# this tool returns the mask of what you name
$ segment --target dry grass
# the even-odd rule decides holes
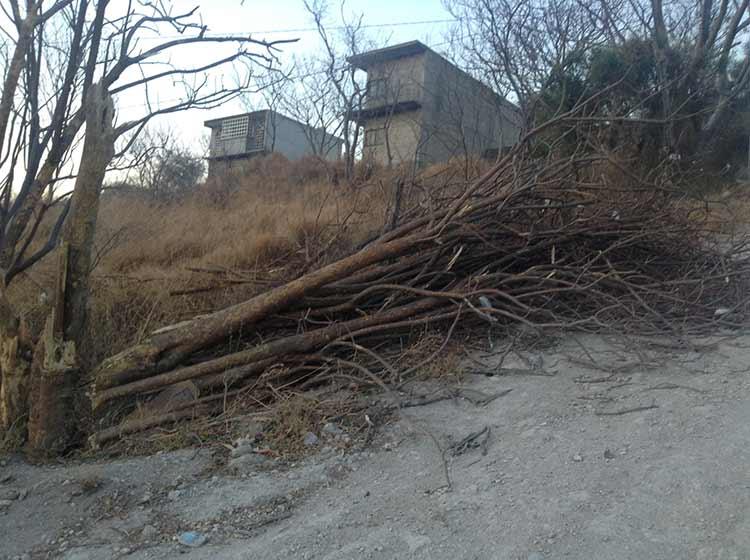
[[[97,231],[95,267],[92,275],[89,347],[82,349],[88,366],[130,345],[157,328],[236,303],[271,285],[288,279],[348,253],[382,230],[392,210],[394,189],[398,179],[406,177],[403,208],[426,200],[425,192],[435,195],[442,189],[458,188],[487,169],[488,162],[451,161],[425,170],[413,179],[407,169],[369,171],[362,167],[352,185],[338,180],[342,170],[310,160],[292,163],[277,155],[253,160],[240,174],[204,184],[185,199],[168,204],[158,203],[139,193],[108,192],[103,196]],[[55,259],[52,255],[10,287],[11,300],[20,309],[33,332],[39,332],[48,313],[55,271]],[[725,192],[717,191],[711,204],[694,203],[697,220],[709,217],[714,231],[726,233],[736,224],[745,221],[750,204],[743,188]],[[623,181],[622,173],[600,168],[614,182]]]
[[[338,181],[340,170],[309,161],[291,163],[278,156],[255,159],[241,174],[206,183],[185,199],[165,205],[136,192],[104,192],[98,221],[95,262],[92,278],[89,346],[82,349],[88,366],[130,345],[157,328],[230,305],[247,298],[271,284],[281,282],[353,251],[356,247],[381,231],[392,210],[394,186],[398,177],[408,176],[408,170],[372,171],[362,168],[351,185]],[[34,332],[39,332],[48,313],[55,273],[55,258],[51,255],[11,287],[11,297]],[[432,168],[415,180],[409,180],[405,197],[416,202],[430,184],[448,185],[465,181],[466,165],[457,163]],[[479,166],[473,165],[470,173],[479,173]]]

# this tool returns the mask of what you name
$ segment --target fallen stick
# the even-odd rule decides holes
[[[659,408],[655,403],[650,404],[652,405],[647,405],[630,408],[623,409],[615,411],[607,412],[609,411],[597,411],[594,413],[598,416],[616,416]]]

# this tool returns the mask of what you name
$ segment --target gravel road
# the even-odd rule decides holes
[[[31,466],[14,456],[0,460],[0,558],[257,559],[453,559],[745,560],[750,553],[750,335],[703,340],[682,348],[660,346],[657,341],[612,339],[590,335],[564,338],[543,352],[510,354],[498,376],[468,374],[459,388],[425,382],[412,388],[430,396],[455,395],[431,404],[403,409],[364,450],[341,453],[325,443],[334,435],[320,432],[315,454],[290,466],[248,454],[234,461],[235,468],[216,470],[209,449],[196,449],[113,461]],[[475,354],[474,358],[494,367],[500,356]]]

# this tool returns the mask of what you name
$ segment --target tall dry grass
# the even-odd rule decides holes
[[[105,191],[98,218],[94,266],[92,271],[88,347],[81,350],[89,366],[141,339],[154,329],[239,302],[272,284],[282,282],[346,254],[382,231],[392,210],[394,184],[409,171],[358,169],[358,176],[350,184],[340,180],[340,169],[311,160],[292,163],[277,155],[254,160],[238,174],[205,183],[183,199],[163,204],[138,191]],[[48,313],[57,262],[52,254],[13,286],[11,297],[33,330],[39,332]],[[417,200],[424,180],[411,178],[407,197]],[[427,177],[444,182],[450,167],[433,169]]]

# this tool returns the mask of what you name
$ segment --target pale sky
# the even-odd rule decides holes
[[[174,0],[175,9],[189,9],[198,3],[201,16],[210,34],[243,34],[252,33],[254,38],[270,40],[300,38],[297,43],[284,45],[281,58],[288,61],[294,56],[305,56],[320,48],[312,19],[303,6],[302,0],[180,0]],[[345,9],[349,14],[363,14],[365,25],[372,26],[365,32],[383,43],[393,44],[417,39],[438,50],[445,44],[445,33],[450,25],[448,21],[437,23],[419,23],[451,19],[450,15],[439,0],[346,0]],[[212,110],[193,110],[173,115],[159,116],[155,122],[157,126],[168,126],[177,130],[183,142],[196,147],[207,130],[202,124],[206,120],[242,112],[244,108],[240,101],[232,101]],[[221,47],[203,47],[178,49],[170,61],[177,66],[209,61],[225,52]],[[118,120],[134,118],[145,110],[143,93],[127,92],[117,98]],[[149,91],[151,99],[163,103],[176,100],[180,93],[168,84],[162,84]],[[333,26],[341,24],[339,0],[330,0],[331,10],[328,25]],[[233,81],[233,76],[214,72],[210,79]],[[146,46],[157,38],[146,38],[141,45]]]

